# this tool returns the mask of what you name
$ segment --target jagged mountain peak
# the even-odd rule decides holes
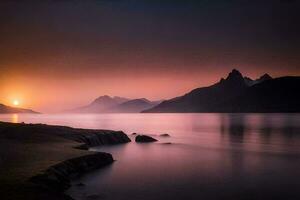
[[[157,112],[168,113],[177,112],[181,113],[204,112],[225,112],[230,113],[243,112],[300,112],[299,100],[300,96],[294,91],[299,91],[300,77],[282,77],[259,82],[258,79],[255,80],[245,77],[243,85],[237,84],[238,82],[225,79],[218,83],[207,87],[197,88],[186,94],[169,100],[167,100],[152,108],[142,112]],[[233,72],[230,77],[238,77],[236,72]],[[264,75],[260,78],[270,78],[270,75]],[[249,82],[246,86],[246,79]]]
[[[243,76],[241,72],[236,69],[233,69],[224,80],[224,78],[221,79],[217,85],[217,86],[229,88],[229,89],[231,88],[235,89],[242,88],[246,87],[246,84]]]
[[[273,79],[269,74],[265,73],[265,74],[254,80],[248,77],[244,77],[245,83],[249,86],[250,86],[263,82],[267,80],[269,80]]]
[[[238,69],[233,69],[228,75],[226,79],[227,80],[235,80],[233,79],[238,80],[243,80],[243,76],[240,71],[236,70]]]
[[[274,79],[268,74],[266,73],[260,77],[259,80],[267,80]]]

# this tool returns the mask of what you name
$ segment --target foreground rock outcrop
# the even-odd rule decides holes
[[[61,193],[70,187],[70,179],[76,177],[85,173],[102,167],[110,164],[114,161],[112,155],[108,153],[101,152],[89,155],[87,155],[71,159],[65,161],[50,167],[45,171],[38,175],[33,177],[30,179],[32,182],[56,191]]]
[[[146,135],[138,135],[137,137],[136,135],[135,141],[139,143],[143,143],[154,142],[158,141],[156,139]]]
[[[120,131],[105,131],[103,130],[99,132],[92,132],[88,134],[78,134],[70,136],[66,136],[69,137],[80,143],[84,143],[79,148],[83,149],[87,149],[90,147],[98,146],[103,145],[109,145],[126,143],[131,141],[127,135],[124,132]]]
[[[25,199],[36,200],[68,200],[73,199],[62,192],[70,186],[70,180],[75,177],[89,171],[100,168],[113,162],[113,158],[111,154],[105,153],[96,153],[89,151],[84,151],[73,148],[80,145],[80,149],[88,149],[89,147],[101,145],[111,145],[131,142],[127,135],[121,131],[81,129],[60,126],[54,126],[42,124],[8,123],[6,122],[0,122],[0,167],[4,170],[0,170],[0,177],[1,199],[6,199],[21,200]]]
[[[80,146],[84,149],[90,147],[102,145],[109,145],[127,143],[131,141],[129,137],[125,133],[121,131],[103,130],[85,129],[81,129],[68,127],[64,126],[59,126],[40,124],[26,124],[22,123],[18,124],[0,122],[0,131],[3,134],[9,134],[10,137],[16,136],[25,138],[26,139],[27,137],[31,139],[33,133],[39,133],[38,139],[42,140],[38,142],[43,142],[43,137],[47,137],[50,135],[53,137],[58,137],[66,139],[75,141],[84,145]],[[20,130],[23,134],[14,134],[19,132]]]

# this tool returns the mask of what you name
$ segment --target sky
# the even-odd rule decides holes
[[[43,112],[55,112],[87,104],[97,97],[103,95],[122,96],[130,98],[144,97],[153,100],[166,99],[181,95],[194,88],[212,84],[228,74],[233,68],[237,68],[245,75],[254,78],[266,73],[276,77],[290,75],[300,75],[300,15],[299,10],[300,4],[298,0],[195,0],[72,0],[1,0],[0,5],[0,103],[11,105],[16,98],[22,107],[30,108]]]

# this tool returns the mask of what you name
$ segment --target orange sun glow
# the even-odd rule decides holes
[[[14,106],[18,106],[20,104],[19,100],[13,100],[13,102],[12,102]]]

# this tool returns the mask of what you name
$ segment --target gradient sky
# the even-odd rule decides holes
[[[300,75],[300,2],[296,0],[214,0],[87,0],[83,1],[75,0],[7,0],[0,2],[0,102],[10,105],[14,99],[19,99],[21,107],[29,107],[42,112],[52,112],[75,107],[86,104],[98,96],[106,94],[130,97],[145,97],[151,99],[165,99],[180,95],[194,88],[209,85],[224,77],[233,68],[237,68],[244,74],[254,78],[266,72],[276,77],[286,75]]]

